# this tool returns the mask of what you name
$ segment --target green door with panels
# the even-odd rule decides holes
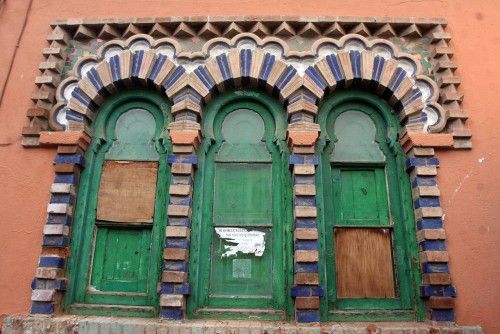
[[[327,295],[323,303],[323,319],[328,320],[378,320],[417,319],[421,316],[420,303],[417,296],[418,264],[409,180],[404,168],[404,155],[397,141],[399,126],[386,103],[369,94],[358,92],[342,92],[325,102],[320,112],[320,123],[324,133],[319,145],[322,150],[322,162],[320,174],[323,201],[322,212],[323,255],[322,259]]]
[[[163,137],[163,130],[169,116],[163,97],[151,92],[137,90],[124,93],[112,98],[100,110],[94,126],[94,134],[91,145],[87,151],[87,165],[84,171],[78,196],[70,265],[71,276],[67,304],[67,311],[88,314],[104,314],[152,316],[157,313],[157,296],[156,287],[160,274],[162,239],[166,216],[166,195],[168,187],[169,171],[166,162],[168,143]]]
[[[200,167],[203,172],[203,211],[198,224],[200,243],[193,256],[200,261],[192,276],[197,277],[191,303],[191,314],[196,317],[207,317],[211,316],[241,318],[253,317],[275,319],[284,319],[286,315],[287,254],[283,250],[289,239],[285,205],[286,184],[289,184],[288,172],[285,168],[286,156],[276,144],[276,123],[272,113],[261,103],[247,99],[236,99],[230,103],[218,105],[213,118],[207,117],[206,122],[211,122],[214,137]]]

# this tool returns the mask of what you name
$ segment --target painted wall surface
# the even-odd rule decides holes
[[[473,149],[469,151],[449,151],[437,152],[441,162],[439,177],[451,264],[452,279],[458,290],[457,303],[457,321],[462,324],[480,324],[489,333],[500,333],[500,188],[500,135],[496,127],[500,124],[500,108],[498,103],[500,68],[498,58],[500,51],[500,2],[488,0],[433,0],[411,1],[389,0],[322,0],[310,1],[296,0],[262,1],[240,0],[180,0],[170,1],[150,0],[120,1],[34,0],[7,0],[0,4],[0,91],[2,98],[0,108],[0,268],[0,319],[7,314],[29,312],[31,288],[30,283],[37,265],[50,185],[54,176],[52,162],[56,149],[26,149],[21,146],[21,129],[26,121],[25,112],[31,105],[30,96],[35,88],[33,81],[38,72],[37,67],[42,58],[41,49],[47,45],[45,39],[50,31],[49,24],[52,20],[70,18],[225,15],[274,15],[313,16],[318,15],[443,17],[449,20],[448,30],[452,35],[451,45],[455,51],[454,60],[460,65],[456,74],[462,78],[460,89],[465,95],[463,107],[471,116],[468,122],[473,134]]]

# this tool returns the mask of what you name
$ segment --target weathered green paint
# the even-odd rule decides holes
[[[71,254],[68,265],[69,275],[69,285],[65,301],[65,305],[67,313],[137,316],[153,316],[157,314],[158,300],[156,286],[160,276],[166,214],[168,187],[170,172],[166,159],[170,144],[164,130],[171,119],[169,103],[157,92],[140,89],[126,90],[108,99],[100,109],[94,123],[92,141],[86,153],[86,167],[82,173],[76,206],[71,244]],[[155,208],[153,223],[149,225],[102,222],[96,222],[96,210],[103,163],[108,159],[113,160],[158,161],[158,171]]]
[[[199,167],[195,179],[195,192],[190,265],[190,282],[192,286],[192,293],[188,300],[188,316],[193,317],[275,319],[283,319],[292,315],[293,307],[289,291],[292,280],[292,228],[290,204],[291,198],[291,178],[288,168],[288,151],[285,143],[286,125],[286,115],[280,104],[263,93],[255,91],[235,91],[219,96],[206,107],[202,126],[205,137],[199,151]],[[231,247],[237,243],[221,239],[221,231],[228,232],[227,228],[242,229],[239,233],[263,237],[266,246],[262,254],[239,252],[232,254]]]
[[[423,303],[418,294],[418,286],[420,279],[417,257],[418,256],[409,180],[408,176],[405,172],[405,156],[398,142],[397,136],[400,126],[396,115],[392,114],[390,106],[386,102],[371,94],[361,91],[352,90],[338,92],[324,102],[320,108],[318,119],[322,132],[316,148],[322,159],[317,174],[320,243],[321,249],[320,256],[321,284],[326,287],[327,292],[321,304],[322,320],[335,321],[364,320],[423,320]],[[338,227],[351,227],[379,228],[383,227],[392,230],[396,294],[396,298],[337,298],[333,228]],[[345,146],[336,152],[336,144],[351,141],[361,144],[358,152],[346,152]],[[373,132],[365,116],[356,113],[362,113],[368,117],[377,130]],[[356,122],[355,127],[342,123],[350,120]],[[374,143],[383,154],[383,159],[378,155]],[[342,131],[345,125],[349,126],[351,131]],[[346,113],[352,113],[347,117],[340,117]],[[338,118],[341,123],[336,125]]]
[[[151,265],[150,250],[151,228],[131,228],[100,226],[100,223],[96,228],[96,235],[93,260],[91,274],[90,286],[98,291],[108,291],[134,293],[147,293],[147,279]]]

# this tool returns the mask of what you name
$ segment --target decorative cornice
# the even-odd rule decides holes
[[[397,110],[406,109],[402,119],[411,116],[405,124],[408,131],[439,132],[452,132],[456,148],[470,148],[470,131],[463,126],[467,116],[459,107],[463,97],[456,89],[461,80],[453,75],[456,66],[450,59],[454,52],[446,45],[451,36],[443,30],[447,23],[445,19],[349,17],[239,17],[192,17],[109,19],[78,19],[57,21],[52,24],[53,30],[48,39],[51,45],[43,51],[48,60],[40,64],[41,75],[35,80],[39,90],[31,96],[37,107],[29,111],[30,126],[23,128],[23,145],[37,147],[39,130],[88,130],[85,128],[67,126],[83,121],[82,115],[91,121],[95,108],[102,103],[104,96],[115,91],[114,84],[118,81],[129,84],[134,77],[146,85],[151,85],[150,74],[155,71],[154,66],[161,68],[166,76],[176,74],[166,95],[174,101],[173,113],[188,111],[200,115],[202,108],[201,101],[207,101],[212,94],[225,89],[226,84],[238,87],[245,74],[236,72],[244,69],[237,54],[242,50],[270,57],[281,67],[277,77],[271,76],[271,84],[264,85],[270,92],[278,95],[290,113],[315,113],[322,97],[337,87],[331,85],[331,74],[325,72],[326,57],[334,57],[339,60],[341,72],[347,70],[346,86],[350,85],[352,70],[361,70],[363,84],[373,80],[370,71],[374,71],[374,59],[382,59],[385,82],[377,82],[379,95],[391,90],[389,101]],[[393,42],[394,37],[406,40],[421,40],[431,47],[431,73],[422,71],[421,56],[401,51],[401,47]],[[99,42],[95,54],[81,57],[67,74],[64,66],[68,47],[72,47],[73,43],[88,43],[93,40]],[[134,54],[140,50],[147,57],[140,73],[130,74]],[[419,92],[421,102],[411,108],[404,107],[404,93]],[[259,71],[263,63],[259,63],[252,74],[247,74],[252,86],[262,83]],[[105,87],[95,86],[87,73],[97,71]],[[293,78],[282,78],[287,87],[276,87],[284,72],[293,72]],[[205,73],[215,84],[208,87],[196,71]],[[162,76],[152,84],[161,90],[166,78]],[[226,59],[229,72],[225,73],[218,60]],[[352,54],[360,56],[360,64],[351,63]],[[117,72],[116,66],[120,67],[120,78],[113,77]],[[396,71],[400,79],[392,78]],[[181,100],[181,95],[189,98]]]

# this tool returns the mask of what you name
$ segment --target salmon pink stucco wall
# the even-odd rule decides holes
[[[468,122],[473,134],[473,149],[468,151],[438,151],[441,162],[439,178],[451,264],[452,279],[458,290],[457,303],[457,321],[462,324],[479,324],[490,334],[500,333],[500,132],[500,106],[498,102],[500,91],[500,5],[498,1],[432,0],[411,1],[391,0],[282,0],[278,1],[188,0],[163,1],[157,0],[111,0],[107,1],[93,0],[6,0],[0,2],[0,186],[0,319],[7,314],[30,312],[30,283],[37,264],[50,185],[54,177],[52,163],[55,153],[55,149],[26,149],[21,146],[21,130],[26,121],[25,112],[31,105],[30,96],[35,87],[33,83],[50,28],[49,24],[52,20],[69,18],[232,15],[357,16],[442,17],[448,19],[448,30],[452,35],[451,45],[455,51],[454,60],[460,65],[456,74],[463,79],[459,90],[465,94],[463,108],[471,116]]]

